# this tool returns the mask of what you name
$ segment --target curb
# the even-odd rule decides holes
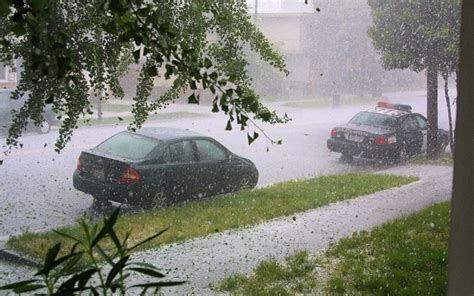
[[[5,261],[11,263],[33,267],[39,267],[40,265],[41,264],[37,262],[27,258],[23,257],[18,254],[4,249],[0,249],[0,259],[1,261]]]

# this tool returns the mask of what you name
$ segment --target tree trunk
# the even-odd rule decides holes
[[[427,69],[427,118],[428,122],[427,141],[427,157],[430,159],[436,158],[438,151],[438,140],[437,142],[438,134],[438,72],[435,66],[429,65]]]
[[[453,130],[452,115],[450,98],[449,95],[448,81],[449,77],[447,73],[443,73],[444,84],[445,96],[447,107],[448,116],[449,130],[449,141],[451,153],[454,153],[454,149]]]
[[[451,212],[451,224],[448,254],[448,295],[474,295],[474,159],[473,155],[474,149],[474,85],[471,81],[474,77],[474,25],[474,0],[463,0],[462,9],[461,34],[460,61],[460,72],[458,78],[457,122],[455,133],[454,173],[453,192]]]

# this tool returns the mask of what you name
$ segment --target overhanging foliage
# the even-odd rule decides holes
[[[133,130],[142,126],[149,113],[157,110],[178,99],[186,90],[208,89],[214,96],[212,112],[222,111],[230,117],[226,129],[231,128],[231,122],[236,121],[244,129],[255,119],[272,123],[287,122],[287,115],[281,117],[261,104],[259,97],[251,88],[244,51],[245,46],[258,53],[261,59],[286,74],[285,62],[261,32],[256,28],[247,14],[247,4],[244,0],[171,1],[119,0],[0,0],[0,61],[11,62],[15,59],[21,59],[23,70],[13,100],[26,93],[30,96],[27,102],[14,116],[7,140],[8,145],[18,145],[18,140],[31,117],[37,125],[41,123],[45,104],[52,104],[53,109],[62,121],[56,146],[57,151],[61,150],[70,139],[80,117],[92,112],[89,96],[93,94],[107,97],[120,97],[124,94],[118,80],[132,56],[133,62],[142,64],[133,107],[134,120],[128,127]],[[171,79],[172,84],[165,94],[149,101],[155,78]],[[194,93],[188,97],[190,104],[199,102],[199,94]],[[249,142],[253,141],[258,135],[256,132],[249,134]]]

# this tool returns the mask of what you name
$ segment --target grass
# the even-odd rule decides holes
[[[409,162],[414,164],[429,165],[437,165],[452,166],[453,164],[453,157],[451,153],[449,152],[443,152],[435,159],[427,159],[425,155],[421,155],[414,158],[409,161]]]
[[[288,107],[297,108],[320,108],[333,106],[333,97],[318,97],[312,99],[298,100],[290,102],[285,103],[284,106]],[[346,105],[367,104],[376,102],[380,98],[372,98],[352,96],[341,96],[339,105]]]
[[[111,112],[115,113],[122,112],[131,112],[132,108],[132,106],[131,105],[121,104],[102,104],[102,112]]]
[[[264,188],[190,202],[166,208],[125,215],[117,222],[116,231],[123,236],[131,230],[131,242],[137,242],[167,227],[171,228],[155,240],[145,245],[144,249],[155,248],[162,244],[178,242],[226,230],[254,225],[275,218],[309,210],[335,202],[353,198],[390,188],[404,185],[417,180],[417,177],[406,177],[387,175],[355,173],[341,175],[323,176],[306,180],[284,182]],[[20,252],[38,258],[43,258],[48,247],[59,242],[68,250],[72,242],[60,237],[52,231],[41,233],[26,233],[9,239],[7,246]],[[59,229],[63,232],[75,235],[80,235],[80,228],[76,226],[72,226]]]
[[[302,294],[347,295],[445,295],[447,282],[447,248],[449,233],[449,202],[434,205],[416,214],[383,225],[370,232],[361,232],[340,241],[325,252],[312,257],[306,251],[287,258],[286,262],[265,261],[259,264],[250,276],[236,275],[227,279],[215,286],[217,290],[240,294],[264,295],[268,294],[289,295]]]
[[[133,116],[127,116],[123,117],[105,117],[100,120],[96,118],[91,119],[87,121],[79,121],[79,126],[107,125],[118,124],[125,124],[129,123],[133,121]],[[199,113],[185,112],[168,112],[166,113],[152,114],[148,116],[147,122],[152,121],[161,120],[176,119],[185,118],[202,117],[207,116]]]

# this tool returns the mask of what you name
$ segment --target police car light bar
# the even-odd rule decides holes
[[[384,101],[380,101],[377,103],[377,107],[392,109],[400,110],[401,111],[410,112],[412,111],[412,107],[410,105],[400,104],[394,104]]]

